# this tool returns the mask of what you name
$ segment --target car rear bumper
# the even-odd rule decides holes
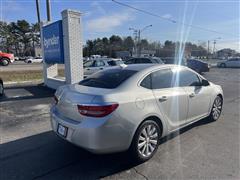
[[[99,154],[104,153],[110,153],[123,151],[129,148],[131,142],[130,133],[125,130],[125,128],[118,123],[114,123],[112,124],[108,122],[112,120],[104,118],[94,119],[92,118],[84,120],[81,122],[62,117],[57,111],[54,106],[51,110],[51,125],[53,130],[57,135],[70,142],[91,152]],[[59,124],[68,128],[66,137],[61,136],[58,132],[58,128]],[[114,117],[110,116],[112,117],[114,121]]]

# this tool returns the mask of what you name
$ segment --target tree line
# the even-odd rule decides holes
[[[40,27],[38,23],[34,24],[30,24],[30,23],[24,20],[18,20],[17,22],[13,22],[9,23],[0,21],[0,50],[4,52],[8,52],[13,53],[17,56],[35,56],[35,47],[40,47]]]
[[[112,37],[106,38],[108,37],[99,38],[92,40],[88,40],[85,45],[83,51],[83,55],[88,57],[95,54],[111,57],[117,57],[116,52],[121,51],[128,51],[132,55],[137,52],[136,51],[138,47],[139,48],[141,53],[143,50],[147,51],[151,51],[155,52],[155,56],[162,57],[170,57],[175,56],[176,51],[180,49],[184,52],[184,55],[201,57],[202,56],[207,56],[207,51],[204,44],[199,45],[189,42],[182,44],[179,42],[175,42],[167,40],[163,43],[159,42],[160,41],[151,42],[146,39],[142,39],[139,43],[130,36],[126,37],[122,37],[115,35],[110,36]]]
[[[184,46],[184,50],[185,54],[189,54],[193,56],[207,56],[207,51],[204,44],[198,45],[187,41],[184,45],[178,42],[174,42],[168,40],[163,43],[159,42],[160,41],[151,42],[146,39],[142,39],[138,41],[130,36],[126,37],[121,37],[117,35],[113,35],[109,37],[98,38],[93,40],[88,40],[84,46],[83,51],[83,55],[88,57],[95,54],[111,57],[116,57],[116,52],[121,51],[126,51],[133,55],[138,50],[142,51],[145,50],[150,51],[154,51],[156,56],[161,57],[169,57],[174,56],[178,47]],[[10,52],[15,54],[15,56],[35,56],[35,47],[40,47],[40,27],[38,23],[34,24],[29,23],[25,20],[19,20],[16,22],[12,22],[8,23],[0,21],[0,50],[4,52]]]

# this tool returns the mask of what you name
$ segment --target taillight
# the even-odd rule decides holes
[[[93,117],[103,117],[108,115],[114,111],[119,105],[117,104],[112,104],[108,105],[78,105],[78,110],[81,115]]]
[[[58,101],[59,101],[57,97],[54,95],[55,106],[57,103],[58,105]]]

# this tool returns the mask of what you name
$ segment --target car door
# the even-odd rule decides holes
[[[188,105],[188,98],[186,93],[184,89],[180,87],[174,87],[174,78],[173,73],[171,69],[162,69],[151,73],[152,85],[152,90],[159,108],[159,111],[164,117],[167,121],[171,130],[173,130],[185,123],[187,117]]]
[[[94,73],[95,73],[99,71],[104,69],[105,65],[104,61],[100,60],[95,60],[93,67],[91,69],[93,74]]]
[[[90,61],[86,61],[84,64],[84,76],[86,77],[92,74],[93,74],[94,70],[94,66],[95,62],[94,60],[88,60]]]
[[[173,70],[175,77],[176,81],[175,86],[181,87],[184,89],[187,94],[188,100],[188,105],[187,122],[195,120],[207,115],[209,111],[210,107],[210,103],[211,99],[210,94],[211,94],[209,86],[201,86],[201,80],[199,76],[195,73],[185,68],[178,68],[174,70]]]
[[[229,67],[236,67],[237,63],[236,59],[235,58],[231,58],[233,59],[229,59],[226,63],[226,66]]]
[[[235,67],[240,67],[240,58],[236,58]]]

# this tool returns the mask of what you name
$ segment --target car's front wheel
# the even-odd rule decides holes
[[[160,136],[161,136],[161,130],[156,122],[152,120],[147,120],[143,122],[137,130],[135,134],[131,145],[130,150],[135,160],[142,162],[149,160],[156,152],[158,148]]]
[[[223,101],[221,97],[219,96],[217,96],[214,101],[213,106],[211,112],[209,116],[210,120],[211,120],[215,121],[219,119],[220,116],[222,111]]]
[[[10,61],[10,60],[6,58],[2,58],[1,60],[1,64],[4,66],[5,66],[9,65]]]

